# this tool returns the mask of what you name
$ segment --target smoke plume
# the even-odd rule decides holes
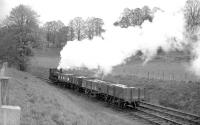
[[[113,17],[113,20],[110,20],[111,14],[108,19],[101,17],[104,19],[106,32],[102,35],[104,39],[100,38],[94,38],[91,42],[90,40],[76,41],[67,42],[67,43],[64,47],[60,53],[61,57],[60,63],[58,68],[64,68],[64,69],[81,67],[84,66],[90,69],[100,67],[106,74],[112,71],[112,67],[119,64],[123,63],[126,58],[132,55],[136,54],[137,51],[140,50],[144,53],[145,61],[146,62],[156,55],[157,49],[161,46],[166,52],[172,49],[182,49],[182,44],[185,43],[183,35],[184,29],[184,16],[182,10],[184,6],[185,1],[179,1],[179,3],[174,3],[170,1],[167,5],[163,3],[158,5],[158,7],[162,9],[155,12],[153,22],[145,21],[140,27],[136,27],[122,28],[113,26],[114,20],[118,17]],[[123,9],[120,9],[121,12],[117,11],[112,15],[116,15],[117,12],[119,16]],[[155,6],[148,5],[153,8],[157,6]]]

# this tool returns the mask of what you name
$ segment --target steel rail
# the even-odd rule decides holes
[[[193,114],[178,110],[171,108],[158,105],[146,102],[142,101],[139,103],[147,106],[149,106],[154,107],[162,110],[169,111],[175,113],[181,114],[182,116],[185,115],[183,116],[188,116],[188,118],[192,118],[190,119],[200,121],[200,116]]]
[[[155,121],[159,120],[157,121],[162,121],[161,125],[163,122],[168,124],[169,123],[170,123],[174,125],[185,125],[183,124],[181,123],[170,119],[165,117],[156,115],[142,110],[138,110],[138,112],[141,112],[148,115],[148,116],[158,119]],[[184,124],[186,125],[188,124]]]
[[[199,122],[184,118],[185,117],[174,115],[175,114],[170,114],[166,112],[158,111],[155,109],[148,108],[141,106],[137,107],[140,109],[138,110],[146,111],[151,113],[160,115],[165,118],[170,119],[174,121],[176,121],[181,124],[190,125],[199,125]]]

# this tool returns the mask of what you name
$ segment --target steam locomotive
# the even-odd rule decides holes
[[[90,78],[82,76],[71,74],[65,73],[61,70],[55,69],[50,69],[49,72],[49,78],[54,84],[71,89],[78,92],[86,94],[89,96],[94,97],[98,99],[102,100],[111,104],[113,104],[121,108],[131,107],[134,108],[138,107],[141,100],[142,102],[145,98],[145,89],[143,88],[133,87],[129,87],[125,85],[121,84],[118,84],[110,82],[104,81],[94,78]]]

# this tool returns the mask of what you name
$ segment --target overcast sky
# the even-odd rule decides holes
[[[112,22],[118,18],[123,10],[123,9],[127,7],[132,8],[141,7],[145,5],[147,5],[151,8],[156,6],[161,8],[164,10],[172,10],[180,4],[182,0],[0,0],[0,13],[1,18],[5,16],[6,15],[8,15],[12,8],[20,4],[28,5],[40,15],[40,19],[41,23],[43,23],[47,21],[56,20],[60,20],[64,22],[67,25],[70,19],[71,19],[78,16],[83,17],[83,18],[92,16],[99,17],[105,20],[105,22],[109,22],[108,21]]]

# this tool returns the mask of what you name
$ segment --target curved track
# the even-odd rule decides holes
[[[136,110],[131,108],[132,107],[128,107],[129,110],[126,110],[127,112],[130,116],[134,116],[140,119],[142,119],[146,121],[151,124],[158,125],[200,125],[200,116],[199,116],[181,111],[166,107],[161,106],[146,102],[142,101],[141,103],[140,101],[140,105]],[[42,73],[44,74],[40,74],[40,76],[36,76],[36,77],[49,83],[53,83],[46,77],[48,76],[47,73]]]
[[[137,109],[137,113],[134,114],[138,115],[138,114],[142,115],[142,117],[149,120],[155,124],[161,125],[165,124],[186,125],[200,125],[200,116],[199,116],[192,114],[177,110],[174,109],[161,106],[146,102],[140,102],[140,106]]]

